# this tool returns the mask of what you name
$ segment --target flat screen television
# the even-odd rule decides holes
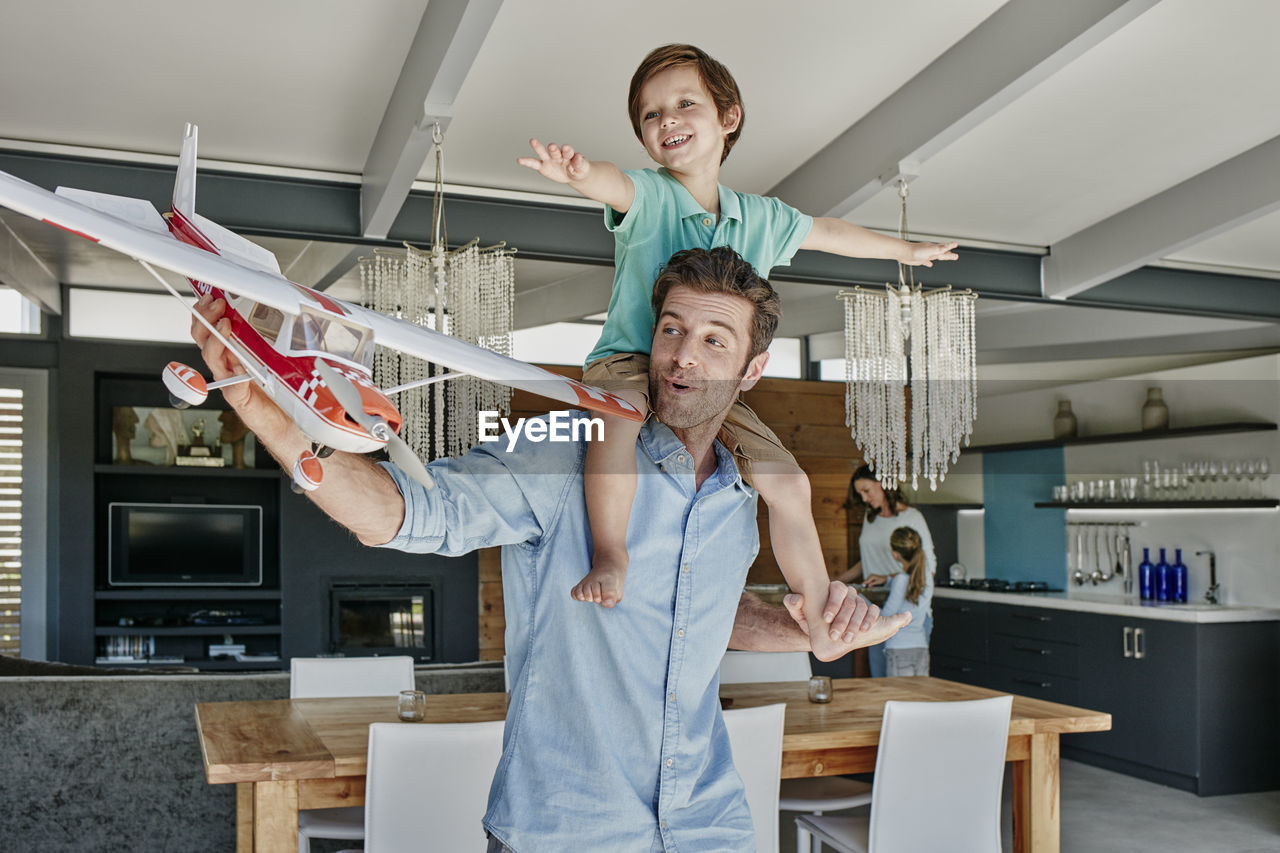
[[[143,503],[110,503],[109,507],[108,540],[108,583],[112,586],[261,586],[263,572],[262,537],[262,507],[246,505]]]

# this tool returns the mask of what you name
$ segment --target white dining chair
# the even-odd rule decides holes
[[[291,658],[290,698],[342,698],[368,696],[397,696],[401,691],[415,689],[413,658],[409,656],[317,658]],[[321,838],[344,840],[358,840],[364,838],[364,809],[358,806],[300,810],[298,821],[298,853],[309,853],[311,838]]]
[[[820,815],[826,812],[853,808],[870,804],[872,797],[872,786],[868,783],[838,776],[781,780],[779,806],[780,810]],[[721,684],[760,682],[807,681],[812,673],[808,652],[762,652],[729,650],[723,657],[720,669]],[[810,848],[801,844],[801,832],[797,830],[797,852],[804,853]]]
[[[783,733],[785,718],[785,704],[779,703],[760,707],[726,710],[723,715],[731,746],[735,766],[744,784],[748,806],[754,826],[757,853],[777,853],[779,842],[779,787]]]
[[[364,853],[400,853],[411,850],[462,853],[486,850],[487,843],[482,824],[491,783],[502,753],[503,721],[431,724],[378,723],[370,724],[364,812],[366,829]]]
[[[901,851],[947,850],[956,853],[999,853],[1001,796],[1012,699],[1009,695],[980,700],[953,702],[886,702],[876,763],[876,781],[869,817],[803,816],[795,820],[802,837],[810,837],[842,853],[897,853]]]

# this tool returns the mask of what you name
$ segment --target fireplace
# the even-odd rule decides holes
[[[330,653],[351,656],[380,655],[410,655],[420,662],[434,661],[441,644],[441,596],[432,583],[416,581],[411,583],[332,582],[329,589],[329,630],[327,646]]]

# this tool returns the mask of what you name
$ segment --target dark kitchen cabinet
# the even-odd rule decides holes
[[[1111,713],[1112,729],[1108,732],[1066,735],[1061,742],[1064,756],[1204,795],[1280,789],[1280,622],[1194,623],[940,597],[934,599],[934,630],[931,643],[931,675],[956,681]]]

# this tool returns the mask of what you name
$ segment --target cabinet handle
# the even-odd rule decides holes
[[[1044,648],[1035,647],[1018,644],[1015,644],[1013,648],[1016,650],[1021,651],[1036,653],[1042,656],[1047,656],[1051,654],[1051,650]]]
[[[1134,628],[1134,646],[1133,657],[1136,659],[1144,659],[1145,654],[1144,628]]]
[[[1134,629],[1128,625],[1123,628],[1123,657],[1129,659],[1134,657],[1132,642]]]
[[[1041,615],[1035,615],[1015,612],[1010,614],[1012,618],[1021,619],[1029,621],[1034,621],[1043,623],[1052,621],[1052,617]]]
[[[1034,679],[1030,679],[1019,677],[1014,677],[1012,680],[1017,683],[1030,685],[1045,689],[1052,687],[1051,683]]]

